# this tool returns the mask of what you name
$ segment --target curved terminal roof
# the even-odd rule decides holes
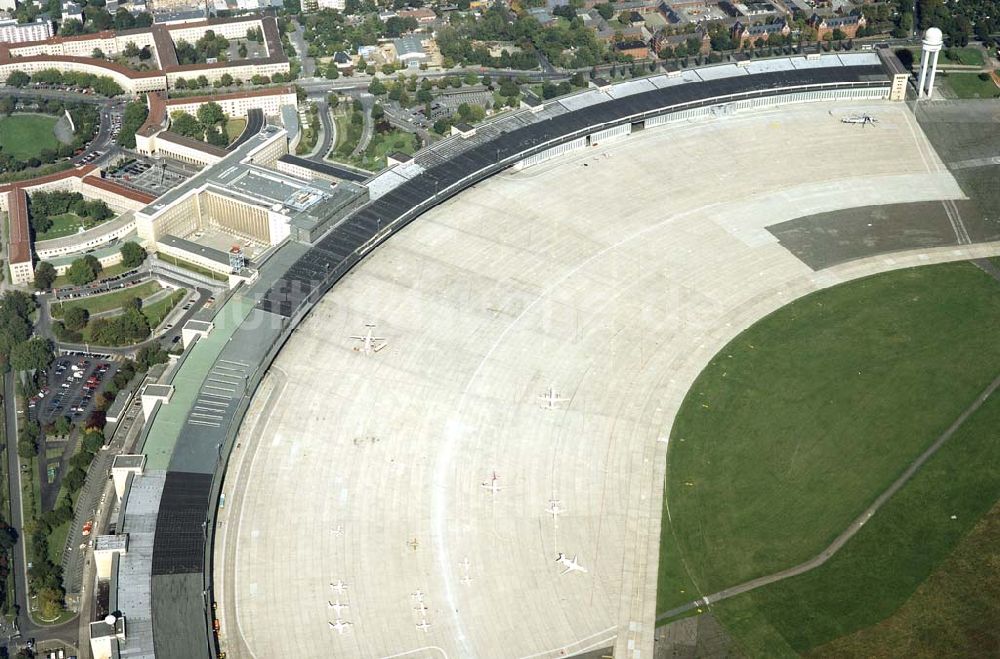
[[[259,380],[289,334],[321,296],[370,250],[420,214],[475,183],[534,154],[622,123],[638,123],[662,114],[796,92],[867,88],[882,89],[888,95],[889,77],[875,55],[857,57],[785,58],[752,68],[731,66],[635,81],[550,102],[539,112],[515,112],[478,126],[475,137],[446,140],[417,154],[412,163],[391,169],[377,199],[370,180],[373,200],[353,213],[312,246],[288,241],[265,262],[255,283],[236,292],[213,319],[215,330],[188,349],[173,378],[176,393],[168,405],[158,406],[144,431],[142,451],[148,458],[147,473],[132,484],[124,504],[122,532],[130,533],[130,548],[111,584],[120,609],[129,620],[129,640],[121,649],[121,657],[211,657],[216,649],[212,623],[211,541],[214,535],[216,502],[226,463],[242,418]]]

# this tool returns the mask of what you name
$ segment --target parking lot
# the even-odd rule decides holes
[[[179,163],[130,158],[120,165],[110,169],[108,175],[113,180],[129,187],[158,196],[186,181],[196,171],[188,171]]]
[[[106,382],[115,374],[116,364],[106,359],[97,359],[91,356],[70,355],[57,358],[53,363],[48,375],[48,384],[39,394],[30,398],[28,403],[30,412],[39,423],[43,425],[54,422],[59,416],[65,416],[74,421],[84,420],[94,407],[94,397]]]

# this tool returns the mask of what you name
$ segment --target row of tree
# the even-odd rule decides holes
[[[122,95],[124,91],[121,86],[110,77],[75,71],[69,71],[63,72],[54,68],[41,70],[31,75],[19,70],[12,71],[7,77],[6,84],[15,87],[23,87],[33,82],[55,85],[72,86],[92,90],[97,94],[110,97]]]

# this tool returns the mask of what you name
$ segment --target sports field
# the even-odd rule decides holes
[[[664,515],[658,604],[663,611],[706,594],[796,565],[817,554],[884,490],[920,452],[945,430],[1000,371],[1000,345],[987,329],[1000,322],[1000,284],[970,264],[952,264],[900,271],[853,282],[807,296],[762,319],[720,351],[692,386],[672,430],[668,458],[666,492],[669,516]]]
[[[0,151],[7,153],[19,160],[24,160],[38,156],[43,149],[57,149],[59,144],[53,130],[57,120],[55,117],[31,114],[17,114],[12,116],[0,117]]]

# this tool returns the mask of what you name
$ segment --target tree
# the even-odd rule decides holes
[[[368,88],[368,92],[376,96],[386,94],[387,90],[385,86],[379,79],[375,78],[371,82]]]
[[[184,111],[176,111],[171,114],[170,130],[179,134],[196,139],[202,139],[205,131],[204,127],[195,117]]]
[[[100,264],[93,255],[87,255],[83,257],[72,262],[66,274],[69,281],[75,285],[83,285],[95,280],[101,269]]]
[[[63,482],[69,491],[73,493],[77,492],[81,488],[85,481],[86,477],[86,473],[77,467],[72,467],[64,477]]]
[[[371,114],[373,120],[377,122],[385,116],[385,111],[382,105],[378,103],[375,103],[372,108]]]
[[[225,73],[220,77],[219,82],[222,87],[228,87],[234,85],[234,80],[231,74]]]
[[[14,346],[10,355],[10,364],[13,369],[25,371],[32,370],[42,370],[48,368],[53,359],[52,344],[50,340],[40,337],[34,337]]]
[[[135,58],[140,57],[141,51],[135,43],[131,41],[126,44],[123,53],[126,57],[131,58]],[[127,10],[125,14],[128,14]]]
[[[75,331],[80,331],[85,327],[89,319],[89,313],[85,308],[79,307],[71,307],[65,311],[63,319],[64,325],[69,329]]]
[[[119,145],[129,148],[135,148],[135,133],[138,129],[146,120],[148,113],[148,108],[146,102],[142,100],[136,100],[126,104],[123,116],[122,129],[117,139]]]
[[[30,83],[31,79],[29,75],[19,70],[15,70],[8,75],[5,84],[14,87],[23,87]]]
[[[72,431],[72,423],[67,416],[58,416],[54,423],[54,430],[57,435],[66,436]]]
[[[50,289],[57,276],[54,266],[50,263],[46,261],[40,261],[35,269],[34,278],[35,288],[42,291]]]
[[[197,111],[197,117],[203,128],[207,130],[212,127],[224,125],[227,119],[226,115],[218,103],[211,101],[200,106]]]
[[[136,363],[139,368],[144,371],[156,364],[168,362],[169,357],[168,353],[158,346],[145,346],[136,353]]]
[[[131,241],[127,241],[121,245],[120,251],[122,258],[122,266],[130,270],[136,268],[143,263],[147,256],[146,250],[141,246]]]
[[[105,439],[103,433],[99,431],[89,431],[84,435],[82,443],[84,450],[94,455],[103,446]]]
[[[58,617],[63,612],[63,600],[62,595],[57,589],[47,587],[40,589],[37,593],[37,604],[39,612],[44,619],[50,620]]]
[[[104,52],[99,48],[95,48],[92,50],[91,57],[94,59],[104,59],[105,57]]]

